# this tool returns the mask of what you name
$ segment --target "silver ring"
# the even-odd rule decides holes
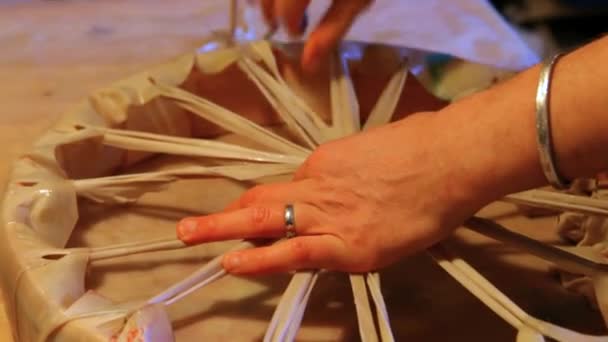
[[[284,216],[285,222],[286,234],[286,238],[290,239],[296,236],[295,225],[295,215],[294,208],[292,204],[287,204],[285,208]]]

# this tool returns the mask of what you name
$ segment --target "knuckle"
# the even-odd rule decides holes
[[[245,207],[249,206],[254,203],[260,201],[265,192],[264,188],[261,186],[255,186],[243,194],[240,201],[242,206],[246,206]]]
[[[252,226],[256,229],[261,229],[265,227],[269,221],[271,214],[270,209],[264,206],[253,206],[250,211],[251,215],[250,219]]]
[[[320,195],[316,202],[317,207],[327,216],[334,225],[339,225],[342,231],[347,234],[353,233],[353,226],[352,222],[357,218],[361,216],[357,214],[357,204],[345,199],[338,194],[328,192]]]
[[[331,212],[335,214],[343,212],[348,208],[346,201],[334,192],[325,192],[323,196],[319,200],[322,207]]]
[[[335,184],[329,178],[321,176],[317,176],[314,180],[315,184],[315,190],[320,193],[325,194],[330,194],[334,195],[337,193],[336,190]]]
[[[305,163],[307,170],[315,170],[321,168],[325,163],[328,158],[331,154],[331,150],[330,152],[327,144],[325,145],[318,146],[308,158]]]
[[[350,238],[350,243],[354,250],[362,250],[364,251],[368,249],[369,245],[369,237],[362,234],[360,234],[354,233]]]
[[[330,174],[338,172],[341,169],[335,166],[340,163],[340,159],[344,159],[343,153],[340,153],[338,148],[334,147],[336,142],[328,142],[317,147],[308,157],[300,168],[300,173],[306,174],[308,176],[314,176],[322,174]]]

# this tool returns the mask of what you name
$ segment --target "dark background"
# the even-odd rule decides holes
[[[608,33],[608,0],[491,0],[495,7],[506,19],[524,32],[532,32],[541,34],[559,49],[570,49],[585,43],[602,35]]]

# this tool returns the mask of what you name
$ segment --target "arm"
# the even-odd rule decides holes
[[[472,179],[468,180],[474,186],[487,191],[487,201],[498,199],[507,194],[547,184],[540,165],[536,141],[535,118],[535,96],[541,67],[537,66],[522,73],[513,79],[448,107],[440,114],[455,127],[461,127],[448,133],[448,138],[463,143],[454,154],[468,156],[470,163],[462,167],[469,168]],[[608,60],[608,37],[605,37],[567,55],[559,60],[554,70],[549,103],[551,127],[557,167],[561,174],[568,179],[592,176],[596,173],[608,169],[608,71],[604,61]]]

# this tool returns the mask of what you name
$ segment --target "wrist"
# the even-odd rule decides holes
[[[536,141],[535,118],[535,104],[536,82],[539,72],[538,67],[531,69],[507,82],[454,103],[439,112],[437,118],[441,123],[443,132],[447,132],[446,143],[446,152],[454,168],[455,178],[466,189],[462,190],[476,206],[481,207],[508,194],[544,185],[546,181],[540,164]]]
[[[608,75],[608,69],[601,67],[601,61],[608,59],[608,36],[580,49],[574,51],[564,56],[555,66],[550,93],[550,117],[556,168],[563,177],[570,180],[585,177],[592,177],[608,168],[608,159],[604,157],[605,153],[605,148],[608,144],[608,121],[606,117],[608,110],[608,99],[605,95],[608,91],[608,84],[604,81]]]
[[[437,138],[443,140],[441,152],[445,154],[453,174],[453,178],[472,201],[482,206],[508,194],[546,185],[547,181],[542,169],[536,135],[536,105],[535,100],[539,82],[540,66],[536,66],[496,86],[452,104],[440,111],[437,116],[438,128],[434,130]],[[550,93],[550,125],[557,169],[563,177],[570,180],[582,177],[590,177],[599,172],[608,169],[608,159],[602,157],[608,144],[608,122],[606,118],[608,85],[604,81],[608,76],[608,69],[599,67],[598,62],[608,58],[608,41],[607,37],[563,57],[555,67]]]

